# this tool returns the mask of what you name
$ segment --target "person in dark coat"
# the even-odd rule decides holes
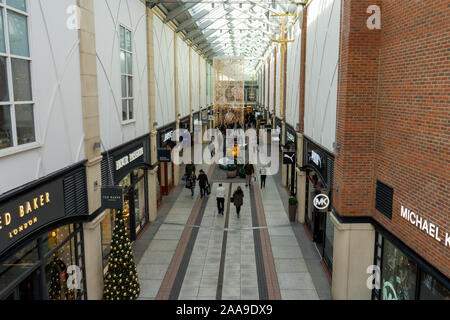
[[[233,202],[236,208],[237,217],[239,218],[241,206],[243,205],[243,202],[244,194],[240,186],[238,186],[236,190],[233,194]]]
[[[248,162],[247,163],[244,168],[246,176],[246,187],[250,185],[251,183],[251,179],[254,173],[254,169],[253,165]]]
[[[191,196],[193,199],[195,190],[195,186],[197,179],[197,178],[195,174],[195,171],[192,171],[191,175],[187,178],[187,181],[189,181],[191,192]]]
[[[193,171],[195,176],[196,168],[192,161],[191,160],[189,164],[186,164],[185,169],[185,173],[186,177],[190,176]]]
[[[209,184],[208,178],[204,171],[202,170],[200,170],[200,173],[198,177],[199,184],[200,188],[200,193],[202,199],[206,194],[206,188]]]

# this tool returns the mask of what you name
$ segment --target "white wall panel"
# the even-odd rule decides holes
[[[276,116],[280,118],[281,118],[280,97],[280,86],[281,66],[281,56],[279,48],[277,48],[276,59],[276,82],[275,80],[276,95],[275,99],[274,104],[276,107]]]
[[[146,13],[145,5],[137,0],[122,1],[106,0],[94,0],[97,59],[98,88],[99,96],[100,128],[102,142],[106,149],[110,149],[149,132],[148,109],[148,86],[146,32]],[[132,32],[133,70],[134,122],[122,123],[122,103],[120,55],[120,39],[119,28],[120,24]]]
[[[339,39],[340,21],[340,0],[316,0],[311,3],[308,9],[307,44],[306,62],[305,111],[305,134],[331,151],[335,138],[338,70]]]
[[[265,71],[264,92],[264,99],[263,99],[266,110],[267,109],[269,108],[269,100],[267,92],[268,92],[269,88],[269,66],[267,62],[265,64]]]
[[[191,54],[192,76],[192,107],[194,111],[192,112],[196,113],[199,109],[200,102],[199,91],[199,57],[197,53],[193,50],[191,50]]]
[[[156,120],[158,123],[158,127],[161,127],[175,121],[175,102],[174,98],[175,94],[174,83],[174,33],[168,26],[163,24],[161,20],[155,16],[153,20],[154,22],[154,49],[155,85],[155,96]]]
[[[179,113],[181,114],[181,118],[189,115],[189,49],[185,42],[178,38],[177,46],[178,50],[177,55],[178,86]]]
[[[212,105],[213,86],[213,76],[211,64],[208,63],[206,64],[207,68],[207,103],[208,105]]]
[[[270,87],[269,92],[269,100],[270,112],[274,112],[274,85],[275,83],[274,78],[274,74],[275,70],[274,65],[275,62],[274,55],[271,55],[270,62],[270,74],[269,81]]]
[[[287,76],[286,99],[286,122],[294,128],[295,128],[299,120],[299,112],[300,90],[300,77],[301,43],[301,31],[299,27],[299,20],[293,27],[291,38],[294,42],[288,44],[287,55]]]
[[[85,159],[83,138],[84,139],[82,119],[80,73],[80,60],[78,42],[78,31],[65,28],[67,17],[66,11],[69,6],[76,5],[76,0],[60,0],[56,1],[29,1],[29,30],[31,62],[32,91],[35,102],[34,109],[34,115],[37,143],[32,144],[35,148],[17,153],[12,149],[6,149],[0,150],[0,194],[47,175]]]
[[[206,75],[206,61],[202,58],[204,57],[200,57],[201,64],[200,65],[201,86],[201,101],[200,103],[202,108],[205,108],[207,105],[207,89],[206,84],[207,86]]]

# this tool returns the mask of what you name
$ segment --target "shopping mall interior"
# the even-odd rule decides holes
[[[204,0],[0,0],[0,300],[450,300],[450,145],[450,6],[447,0],[422,1],[400,0]]]

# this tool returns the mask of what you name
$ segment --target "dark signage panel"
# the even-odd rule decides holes
[[[116,155],[114,155],[113,160],[114,161],[113,165],[115,181],[117,184],[121,179],[125,175],[129,172],[131,166],[137,163],[141,163],[145,161],[145,154],[146,150],[142,142],[120,153]]]
[[[283,155],[283,164],[295,164],[296,162],[296,152],[284,152]]]
[[[20,195],[10,200],[0,203],[0,252],[2,252],[31,233],[52,222],[56,221],[65,217],[64,194],[62,177],[61,178],[45,184],[33,190]]]
[[[169,149],[158,149],[158,162],[164,163],[165,162],[171,162],[171,150]]]
[[[123,191],[122,187],[103,187],[101,190],[101,199],[102,207],[105,209],[113,209],[122,210],[123,204],[122,197]]]

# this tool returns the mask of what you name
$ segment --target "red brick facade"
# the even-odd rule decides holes
[[[342,0],[342,10],[337,121],[337,141],[340,146],[335,164],[335,185],[339,188],[334,194],[333,205],[341,216],[371,216],[416,252],[446,275],[450,277],[450,247],[445,247],[445,232],[450,233],[450,129],[450,14],[450,5],[448,1],[414,1],[410,0],[358,1]],[[375,192],[377,179],[394,189],[393,215],[391,221],[375,209]],[[401,204],[439,227],[441,242],[436,241],[400,216]],[[370,30],[366,24],[368,17],[367,8],[375,3],[381,7],[381,29]]]

